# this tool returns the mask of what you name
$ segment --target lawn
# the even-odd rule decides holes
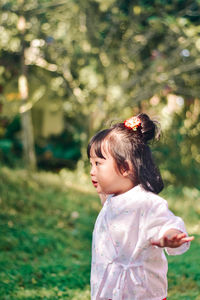
[[[29,173],[24,170],[11,170],[7,168],[0,168],[0,230],[1,234],[0,243],[0,299],[4,300],[41,299],[59,299],[86,300],[90,299],[89,287],[91,238],[93,226],[100,207],[98,199],[87,182],[87,178],[81,178],[80,174],[74,174],[66,172],[60,174],[44,173]],[[199,255],[200,237],[199,233],[200,225],[199,217],[200,213],[200,205],[199,200],[200,192],[195,189],[168,187],[162,195],[167,198],[171,209],[184,218],[189,232],[196,235],[189,251],[183,255],[169,258],[169,300],[183,299],[185,300],[200,299],[200,274]]]

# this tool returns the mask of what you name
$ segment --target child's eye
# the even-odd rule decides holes
[[[100,162],[96,161],[95,164],[96,166],[100,165]]]

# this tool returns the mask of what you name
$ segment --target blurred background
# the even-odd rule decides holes
[[[2,0],[0,7],[0,155],[1,163],[12,167],[25,165],[32,169],[38,168],[58,171],[63,168],[75,169],[79,161],[86,162],[85,149],[89,139],[93,134],[113,121],[120,121],[140,112],[147,112],[161,123],[164,137],[156,154],[165,179],[170,182],[192,186],[198,186],[200,179],[199,165],[200,161],[199,145],[200,123],[199,125],[200,107],[199,97],[200,91],[199,79],[200,65],[200,30],[199,1],[103,1],[99,0],[93,1],[14,1]]]
[[[86,149],[88,141],[93,134],[115,122],[121,121],[141,112],[147,113],[161,124],[162,134],[160,142],[152,145],[153,155],[160,168],[166,187],[166,195],[173,210],[185,217],[190,233],[199,234],[200,225],[199,221],[200,207],[198,202],[200,194],[200,122],[200,0],[173,1],[159,0],[152,1],[110,0],[1,0],[0,7],[0,200],[2,215],[2,262],[8,266],[2,273],[2,299],[89,299],[89,258],[92,226],[100,207],[91,187],[87,173],[89,169]],[[177,287],[175,275],[171,272],[172,300],[186,295],[184,299],[199,299],[199,284],[200,274],[191,263],[185,267],[184,279],[188,276],[188,266],[192,267],[193,276],[180,295],[173,294],[173,285]],[[70,257],[65,266],[61,268],[60,257]],[[71,253],[68,243],[76,243]],[[50,268],[49,261],[56,261],[56,266]],[[13,267],[19,257],[19,267]],[[196,238],[196,248],[200,239]],[[61,271],[63,279],[58,279]],[[187,289],[192,293],[184,294]],[[193,257],[198,254],[194,250]],[[39,268],[44,264],[44,270]]]

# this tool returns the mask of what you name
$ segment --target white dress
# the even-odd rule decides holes
[[[93,233],[92,252],[91,281],[91,300],[105,300],[109,299],[116,300],[163,300],[167,295],[167,274],[168,264],[163,249],[150,244],[151,239],[154,240],[161,238],[166,231],[173,228],[186,232],[182,219],[174,215],[168,208],[167,202],[159,196],[143,189],[140,184],[125,193],[117,196],[109,196],[99,214],[97,218]],[[165,248],[166,252],[171,255],[176,255],[181,254],[189,248],[189,243],[186,243],[177,248]]]

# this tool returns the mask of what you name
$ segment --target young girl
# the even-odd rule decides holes
[[[91,164],[91,176],[92,182],[100,196],[103,206],[96,221],[93,235],[91,281],[91,300],[161,300],[167,298],[167,261],[163,249],[170,255],[178,255],[188,250],[189,243],[194,237],[188,237],[182,220],[170,211],[165,200],[157,195],[163,188],[162,178],[152,159],[151,152],[147,143],[155,137],[156,125],[146,114],[140,114],[110,128],[99,132],[92,138],[88,146],[88,154]]]

